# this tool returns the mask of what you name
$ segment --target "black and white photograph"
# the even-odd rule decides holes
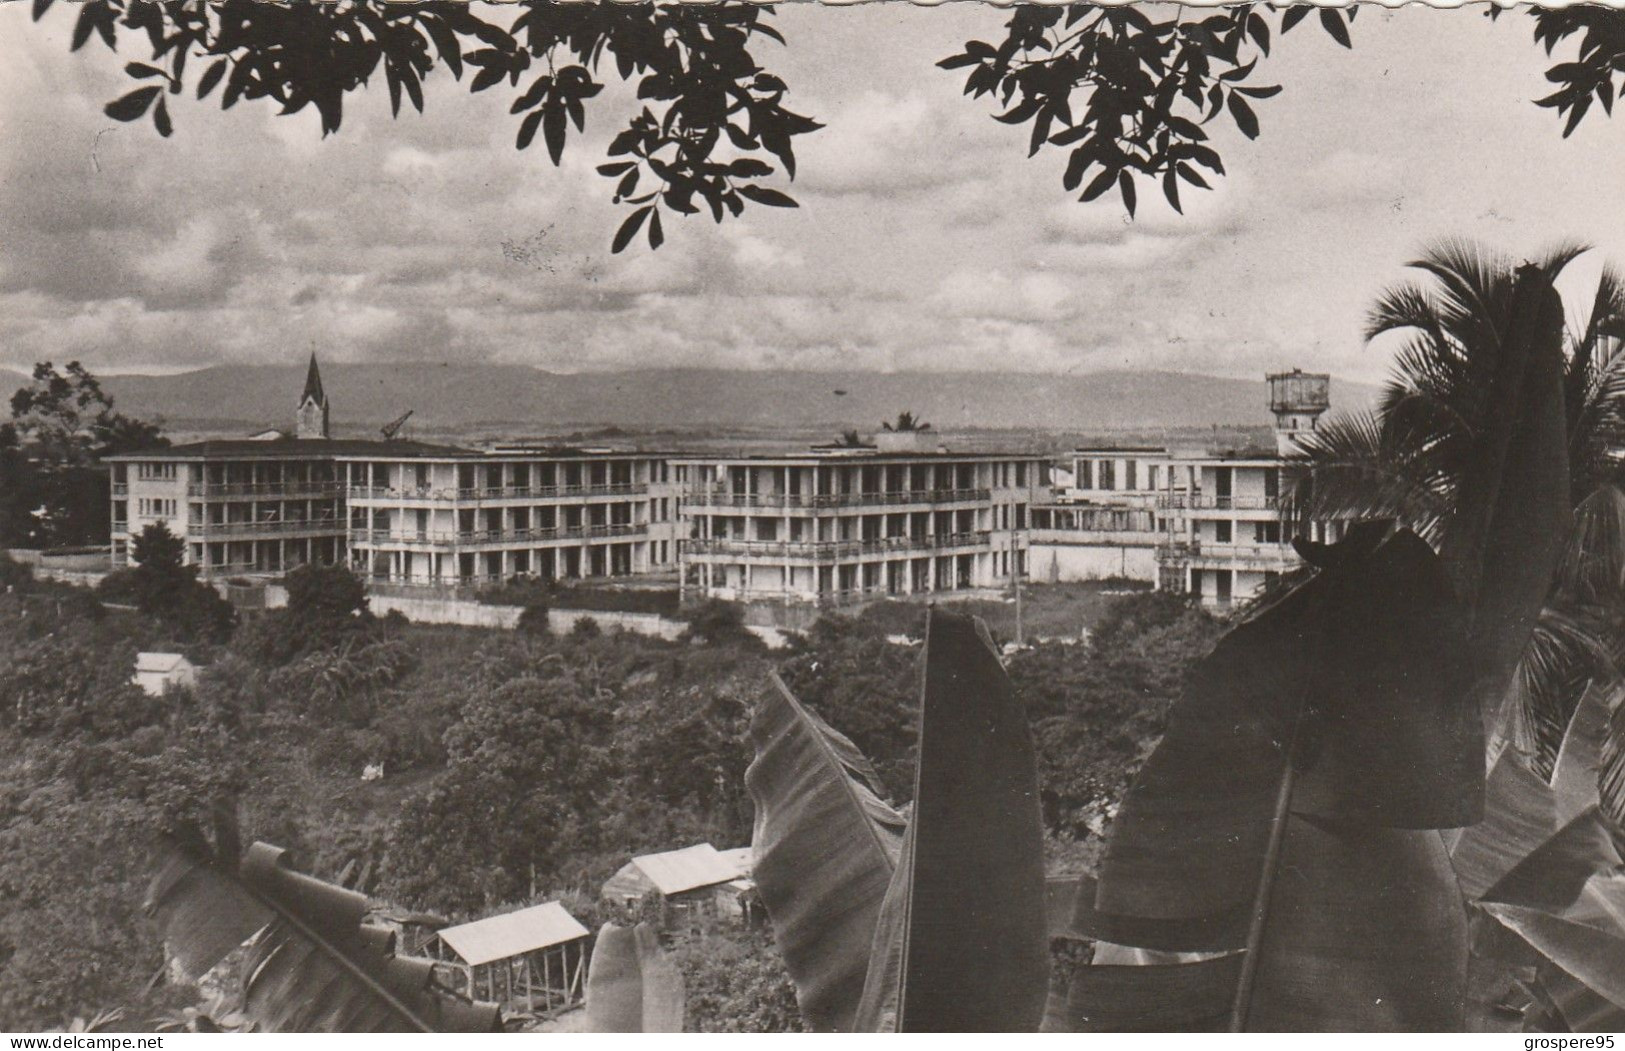
[[[520,0],[7,0],[0,5],[0,1020],[11,1047],[153,1050],[203,1034],[1483,1033],[1504,1047],[1608,1047],[1625,1024],[1625,122],[1625,10],[1604,6]]]

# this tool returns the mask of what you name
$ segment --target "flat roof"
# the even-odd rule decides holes
[[[429,457],[479,455],[463,448],[402,440],[294,438],[259,439],[241,438],[237,439],[212,439],[113,455],[105,458],[111,461],[187,460],[242,458],[285,459],[308,459],[381,456],[422,458]]]
[[[560,902],[555,901],[439,930],[438,937],[468,965],[480,965],[508,958],[589,936],[588,930],[564,909]]]
[[[919,461],[923,462],[944,461],[1026,460],[1036,462],[1048,462],[1053,454],[1038,452],[965,451],[908,451],[882,452],[872,448],[856,449],[844,447],[837,449],[815,449],[803,452],[771,453],[749,453],[729,455],[713,454],[677,454],[669,457],[674,463],[693,464],[755,463],[760,464],[798,464],[852,461]]]
[[[251,459],[309,460],[314,459],[351,460],[385,460],[400,459],[484,462],[565,459],[670,458],[670,454],[654,451],[586,449],[559,446],[553,447],[502,448],[487,450],[406,440],[290,438],[264,439],[243,438],[239,439],[215,439],[114,455],[105,459],[113,461]]]

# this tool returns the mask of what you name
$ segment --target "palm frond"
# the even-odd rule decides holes
[[[1595,680],[1608,681],[1616,676],[1618,619],[1607,607],[1575,605],[1566,608],[1549,605],[1542,610],[1518,664],[1505,707],[1511,718],[1504,732],[1510,743],[1528,756],[1531,768],[1542,777],[1550,778],[1569,721],[1588,684]]]
[[[1304,532],[1315,521],[1391,518],[1403,522],[1431,541],[1450,506],[1447,492],[1442,492],[1418,469],[1410,448],[1391,439],[1382,417],[1372,411],[1335,416],[1301,441],[1308,468],[1282,500],[1282,518],[1295,532]]]
[[[1420,285],[1407,282],[1383,291],[1367,316],[1363,336],[1368,342],[1386,333],[1408,329],[1418,329],[1441,343],[1444,339],[1436,304],[1427,289]]]
[[[1604,485],[1597,489],[1576,507],[1572,531],[1559,563],[1553,589],[1556,593],[1582,603],[1600,605],[1617,604],[1625,599],[1625,494],[1615,485]]]

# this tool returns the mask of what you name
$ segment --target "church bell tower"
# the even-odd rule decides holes
[[[323,388],[315,354],[311,354],[306,381],[296,414],[297,423],[296,436],[301,439],[329,438],[329,404]]]

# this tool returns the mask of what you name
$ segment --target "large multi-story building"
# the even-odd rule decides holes
[[[1029,509],[1047,494],[1043,457],[1027,454],[955,452],[937,446],[928,432],[882,433],[870,447],[823,446],[800,453],[729,456],[681,456],[672,461],[689,530],[684,553],[683,588],[688,595],[740,600],[768,610],[778,608],[792,622],[821,607],[848,605],[882,597],[961,592],[1003,587],[1025,571]]]
[[[362,576],[376,584],[447,587],[489,584],[517,576],[560,579],[675,572],[678,555],[677,496],[666,457],[652,453],[507,446],[485,451],[446,450],[424,455],[393,455],[389,449],[339,457],[348,489],[350,564]]]
[[[111,457],[114,564],[127,562],[132,537],[157,521],[185,541],[186,560],[206,576],[277,575],[304,563],[348,563],[373,584],[459,588],[520,576],[575,578],[676,570],[677,501],[666,458],[652,454],[548,447],[498,446],[485,451],[402,440],[332,439],[328,402],[313,355],[296,412],[296,433],[269,431],[253,438],[205,441]]]
[[[1281,497],[1295,484],[1302,465],[1296,458],[1302,436],[1314,430],[1329,405],[1329,377],[1295,371],[1267,376],[1275,425],[1274,448],[1198,448],[1152,447],[1078,449],[1071,459],[1073,482],[1054,502],[1034,509],[1034,577],[1042,581],[1125,577],[1197,596],[1205,605],[1225,607],[1253,596],[1275,578],[1301,565],[1281,518]],[[1335,523],[1316,523],[1310,531],[1316,540],[1336,539],[1342,528]]]
[[[280,573],[306,562],[331,563],[344,560],[346,528],[344,480],[334,459],[341,450],[355,451],[383,443],[334,440],[329,437],[329,404],[313,354],[296,411],[297,427],[293,434],[269,430],[254,438],[204,441],[109,457],[112,491],[112,555],[115,566],[128,561],[131,540],[149,525],[161,522],[185,542],[186,561],[206,576]]]

